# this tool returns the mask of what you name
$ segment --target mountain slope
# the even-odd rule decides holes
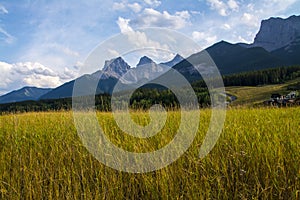
[[[176,56],[170,61],[163,63],[161,63],[161,65],[165,65],[171,67],[175,66],[177,64],[183,60],[185,59],[181,56],[182,55],[176,54]]]
[[[33,87],[24,87],[24,88],[17,90],[11,92],[0,97],[0,104],[8,103],[25,101],[32,100],[37,100],[43,95],[52,90],[47,88],[48,89]]]
[[[95,78],[94,76],[90,75],[84,75],[75,80],[71,81],[60,86],[52,90],[46,94],[40,97],[42,98],[39,98],[43,100],[48,99],[53,99],[68,98],[73,96],[73,92],[75,81],[77,82],[77,85],[80,90],[78,88],[77,96],[84,96],[89,95],[106,93],[110,94],[112,91],[115,85],[118,81],[118,79],[111,77],[104,79],[99,80],[99,78]],[[96,87],[96,91],[94,90]]]
[[[260,29],[255,38],[253,43],[249,45],[245,44],[241,44],[242,46],[249,47],[262,47],[268,51],[270,52],[284,47],[290,44],[296,40],[300,35],[300,16],[295,16],[295,15],[285,19],[272,17],[272,18],[265,20],[264,19],[261,23]]]
[[[222,74],[228,74],[247,71],[256,70],[267,68],[280,66],[284,64],[283,60],[278,57],[273,55],[264,49],[260,47],[245,48],[240,46],[236,44],[232,44],[224,42],[220,42],[207,49],[206,49],[216,64]]]
[[[221,41],[206,49],[206,51],[214,62],[218,68],[221,74],[224,75],[255,70],[281,66],[285,64],[283,60],[275,55],[271,54],[264,49],[260,47],[256,47],[250,48],[243,47],[238,44],[233,44],[223,41]],[[192,80],[200,78],[195,70],[187,60],[193,60],[194,63],[198,63],[205,62],[206,57],[204,52],[199,52],[189,57],[185,60],[181,62],[174,66],[174,68],[183,74],[189,79]]]
[[[276,50],[272,52],[271,51],[272,55],[279,57],[283,60],[286,65],[299,65],[300,63],[300,37],[297,38],[297,39],[290,44],[286,46]]]

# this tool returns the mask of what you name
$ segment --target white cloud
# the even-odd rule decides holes
[[[247,26],[258,27],[260,23],[258,18],[256,17],[258,16],[255,16],[249,13],[244,13],[241,18],[241,23],[247,25]]]
[[[243,42],[248,43],[252,43],[255,37],[259,30],[260,25],[262,20],[267,19],[271,17],[281,17],[285,18],[291,15],[289,10],[293,10],[297,7],[291,7],[296,6],[300,4],[296,4],[297,0],[289,0],[285,1],[279,0],[246,1],[236,0],[206,0],[207,5],[209,6],[212,11],[217,13],[221,16],[217,16],[213,13],[209,16],[213,16],[210,19],[205,12],[204,20],[200,21],[196,24],[194,24],[195,27],[199,27],[201,32],[205,32],[206,35],[198,33],[199,29],[194,33],[193,32],[194,39],[198,39],[201,46],[205,41],[205,38],[208,38],[206,42],[210,41],[214,41],[216,35],[217,41],[224,40],[232,43]],[[212,45],[213,43],[208,44]]]
[[[142,6],[138,3],[136,2],[131,4],[126,2],[115,2],[113,5],[113,10],[120,11],[125,11],[129,8],[131,10],[136,13],[138,13],[142,10]]]
[[[145,3],[153,7],[157,7],[161,5],[161,1],[155,0],[144,0]]]
[[[222,16],[226,16],[228,15],[227,10],[227,6],[223,1],[219,0],[207,0],[207,1],[210,5],[211,9],[215,10]]]
[[[1,70],[0,76],[1,80],[0,85],[0,90],[2,94],[25,86],[31,86],[51,88],[56,87],[62,84],[66,81],[74,79],[77,75],[77,71],[73,69],[65,68],[64,71],[59,72],[55,72],[50,68],[36,62],[32,62],[16,63],[11,64],[4,62],[0,62],[0,72]]]
[[[212,44],[216,42],[217,40],[217,36],[213,34],[211,34],[208,32],[201,32],[195,31],[192,33],[192,37],[195,41],[199,42],[202,46],[202,48],[206,48],[207,46]]]
[[[247,43],[248,42],[244,37],[240,36],[238,36],[239,41],[243,43]]]
[[[124,11],[126,9],[126,5],[122,2],[115,2],[113,5],[113,10],[122,11]]]
[[[141,5],[137,3],[132,3],[134,4],[128,4],[128,7],[133,11],[136,13],[140,12],[142,9]]]
[[[50,77],[37,75],[33,74],[35,75],[25,77],[23,80],[24,84],[26,85],[38,87],[43,88],[52,88],[56,87],[60,84],[62,84],[62,83],[59,78],[60,77]]]
[[[252,12],[256,9],[254,9],[255,5],[252,3],[251,3],[247,5],[246,8],[247,10]]]
[[[75,79],[78,75],[78,69],[77,71],[75,67],[73,70],[72,70],[68,68],[64,68],[64,72],[59,75],[59,78],[62,80],[70,80]]]
[[[0,14],[8,14],[8,10],[2,5],[0,3]]]
[[[165,45],[162,45],[158,42],[153,41],[148,39],[145,33],[143,32],[138,31],[134,31],[133,28],[131,28],[129,24],[130,20],[119,17],[117,23],[119,26],[121,33],[123,33],[127,36],[130,43],[136,45],[136,48],[146,48],[150,47],[158,49],[167,49],[169,48]],[[114,50],[110,50],[110,53],[115,53],[113,54],[119,53]]]
[[[1,81],[0,82],[0,89],[5,88],[13,81],[9,78],[9,76],[12,66],[10,64],[3,62],[0,61],[0,72],[1,70],[0,77]]]
[[[226,30],[230,30],[231,28],[232,27],[228,24],[226,22],[223,26],[224,29]]]
[[[195,15],[204,15],[204,12],[202,12],[193,10],[189,12],[192,14]]]
[[[233,11],[237,11],[239,10],[239,6],[237,1],[235,0],[228,0],[226,4],[223,0],[207,0],[207,2],[210,6],[212,10],[216,10],[221,16],[227,16]]]
[[[111,57],[117,57],[121,54],[119,52],[113,49],[108,49],[108,51]]]
[[[132,21],[133,24],[140,28],[141,27],[162,27],[166,28],[179,29],[183,28],[189,23],[190,15],[188,11],[175,12],[174,16],[166,11],[160,12],[151,8],[146,8],[136,19]]]
[[[129,41],[135,44],[137,49],[148,48],[159,49],[163,50],[167,50],[170,48],[166,45],[164,45],[158,42],[148,39],[147,35],[143,32],[138,31],[134,31],[132,32],[128,32],[128,35]]]
[[[285,10],[298,1],[298,0],[267,0],[263,0],[262,2],[261,0],[261,5],[263,5],[264,9],[260,11],[267,13],[265,14],[267,14],[280,12]]]
[[[53,77],[57,75],[51,69],[47,67],[46,67],[39,63],[26,62],[24,63],[19,63],[13,64],[13,66],[14,72],[15,72],[22,75],[29,75],[33,74],[47,76],[51,76]]]
[[[237,11],[239,9],[239,5],[238,5],[237,1],[233,0],[229,0],[227,3],[228,7],[232,10]]]
[[[126,19],[121,17],[119,17],[117,23],[120,29],[121,33],[130,32],[128,31],[133,31],[133,30],[129,25],[130,19]]]
[[[75,65],[73,66],[76,71],[77,69],[77,71],[82,67],[84,66],[84,63],[80,61],[77,61]]]
[[[136,31],[129,25],[130,21],[129,19],[126,19],[119,17],[117,23],[119,26],[121,33],[123,33],[127,38],[127,40],[121,45],[124,46],[130,46],[131,49],[135,49],[137,51],[134,51],[134,55],[128,55],[126,56],[131,57],[128,61],[131,66],[135,66],[135,62],[141,57],[145,55],[149,56],[150,57],[155,60],[163,60],[171,58],[170,55],[170,47],[167,45],[163,43],[165,42],[159,40],[160,36],[156,35],[156,36],[152,35],[152,40],[150,36],[148,35],[142,31]],[[108,51],[111,57],[116,57],[120,55],[120,53],[113,49],[109,49]],[[153,39],[154,36],[155,39]]]

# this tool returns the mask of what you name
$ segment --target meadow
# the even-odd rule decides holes
[[[292,91],[299,90],[298,87],[300,79],[296,78],[297,79],[290,80],[280,84],[269,84],[258,86],[236,86],[226,87],[226,90],[228,93],[237,97],[236,101],[232,102],[231,106],[237,106],[239,105],[253,107],[253,105],[262,105],[262,101],[263,102],[270,99],[271,98],[271,94],[275,94],[278,93],[282,95],[286,95],[290,92]]]
[[[300,199],[300,144],[299,140],[300,132],[300,108],[233,108],[228,110],[225,124],[222,134],[213,150],[203,159],[199,159],[199,149],[207,129],[210,117],[210,110],[201,110],[201,117],[200,126],[197,136],[188,151],[176,161],[167,167],[150,173],[136,174],[117,171],[102,164],[91,155],[83,145],[76,131],[71,112],[44,112],[17,114],[9,114],[0,116],[0,199]],[[172,139],[174,130],[178,129],[180,113],[172,110],[168,115],[167,123],[162,131],[156,136],[148,140],[134,140],[130,137],[123,134],[116,126],[110,113],[101,112],[97,113],[98,119],[103,128],[114,143],[125,149],[143,152],[153,148],[160,148],[168,143]],[[146,111],[132,112],[132,117],[137,123],[147,124],[149,120]]]

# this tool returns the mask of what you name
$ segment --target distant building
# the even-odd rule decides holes
[[[271,99],[276,100],[280,99],[280,98],[283,96],[277,93],[276,94],[272,94],[271,97]]]
[[[288,99],[293,99],[297,97],[297,92],[295,91],[290,92],[289,94],[287,94],[285,98]]]
[[[300,103],[300,98],[298,98],[299,94],[297,91],[293,91],[288,94],[284,96],[277,93],[271,95],[271,99],[267,101],[264,102],[264,104],[269,105],[287,105],[299,105]]]

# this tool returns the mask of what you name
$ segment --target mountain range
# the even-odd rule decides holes
[[[142,78],[149,80],[155,78],[156,72],[160,72],[165,69],[171,67],[182,61],[184,58],[177,54],[172,60],[166,63],[156,64],[153,60],[146,56],[142,57],[136,67],[137,68],[132,68],[125,62],[123,58],[119,57],[105,62],[103,69],[96,72],[90,75],[84,75],[75,80],[73,80],[60,86],[41,96],[40,99],[56,99],[63,98],[72,97],[73,93],[73,89],[75,81],[77,81],[84,84],[85,86],[80,95],[82,96],[92,94],[94,93],[93,89],[93,85],[97,84],[97,89],[96,94],[105,93],[111,93],[115,85],[119,80],[124,84],[132,84],[137,83],[138,80]],[[126,73],[126,80],[122,77]],[[142,67],[146,65],[148,67]]]
[[[51,91],[52,89],[45,88],[29,87],[24,87],[24,88],[17,90],[11,92],[4,95],[0,97],[0,104],[10,103],[14,102],[18,102],[32,100],[37,100],[42,96],[47,93]]]
[[[255,38],[252,44],[239,43],[233,44],[225,41],[221,41],[205,49],[217,66],[221,74],[225,75],[243,72],[283,66],[300,65],[300,16],[292,16],[286,19],[278,18],[272,18],[262,21],[260,29]],[[73,87],[76,80],[78,80],[86,83],[82,95],[91,94],[93,88],[89,85],[97,84],[97,89],[96,93],[111,93],[118,80],[125,84],[136,84],[137,77],[149,80],[155,78],[157,72],[164,70],[168,67],[177,70],[182,74],[190,81],[199,80],[200,76],[188,60],[196,60],[203,54],[203,50],[185,59],[181,56],[177,54],[172,60],[164,63],[157,64],[150,58],[146,56],[142,57],[136,67],[132,68],[125,62],[123,58],[119,57],[105,62],[103,69],[92,74],[84,75],[75,80],[73,80],[53,89],[44,89],[32,87],[26,87],[9,93],[0,97],[0,104],[7,103],[30,100],[49,99],[55,99],[71,97],[73,93]],[[122,78],[124,74],[130,78],[124,79]],[[143,68],[144,64],[152,67]]]

